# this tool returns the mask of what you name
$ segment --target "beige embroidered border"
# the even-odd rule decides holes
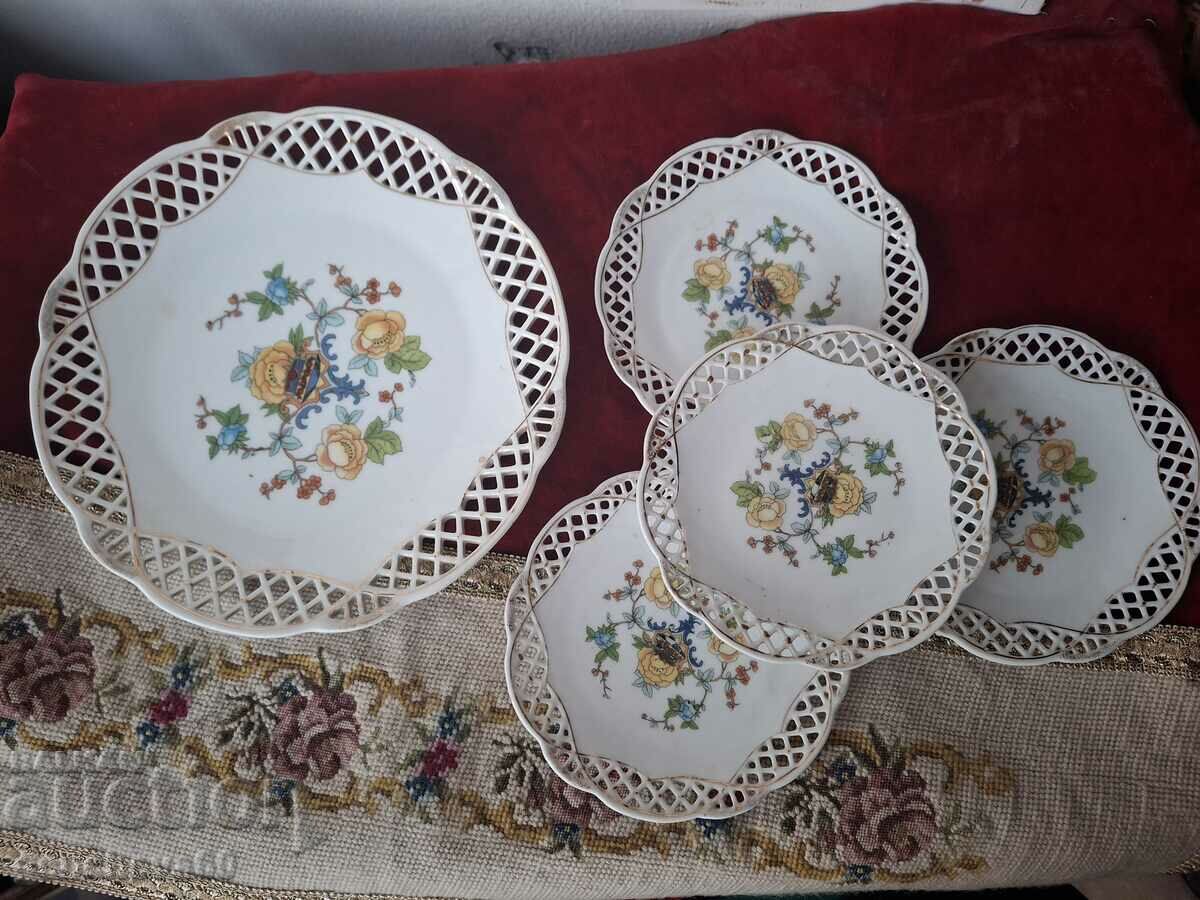
[[[376,900],[386,895],[250,888],[220,880],[195,876],[101,851],[69,845],[18,832],[0,830],[0,874],[48,883],[97,890],[133,900],[267,900],[335,898],[339,900]],[[1144,635],[1134,638],[1106,658],[1074,668],[1140,673],[1200,682],[1200,629],[1161,624]],[[38,460],[0,450],[0,501],[33,509],[63,509],[46,482]],[[477,567],[446,589],[456,595],[502,601],[525,562],[521,556],[490,552]],[[964,656],[967,652],[943,637],[933,637],[912,652]],[[1177,872],[1200,871],[1200,852],[1173,870]],[[388,895],[388,900],[435,900],[431,898]]]
[[[454,900],[408,895],[355,894],[243,887],[229,882],[189,875],[165,868],[86,848],[79,848],[10,831],[0,831],[0,873],[21,879],[97,891],[132,900],[246,900],[251,897],[261,900],[381,900]]]

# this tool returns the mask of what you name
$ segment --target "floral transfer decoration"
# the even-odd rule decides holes
[[[367,465],[382,465],[388,457],[403,452],[403,442],[394,427],[402,422],[403,409],[396,400],[406,387],[398,380],[376,393],[383,410],[363,425],[365,409],[353,409],[370,398],[366,378],[354,379],[355,370],[372,379],[381,375],[381,367],[393,375],[408,374],[409,388],[417,384],[417,373],[428,366],[432,357],[422,349],[420,337],[408,331],[408,320],[401,312],[378,307],[384,297],[399,298],[403,289],[393,280],[384,288],[375,277],[361,285],[335,263],[327,268],[342,302],[335,305],[309,295],[315,281],[295,282],[280,263],[263,272],[265,288],[231,295],[225,312],[206,323],[208,330],[223,328],[227,320],[242,317],[246,307],[256,308],[259,323],[285,316],[294,306],[308,307],[305,321],[292,326],[285,339],[240,352],[229,380],[244,385],[268,418],[280,421],[264,438],[250,436],[249,417],[239,402],[225,408],[211,406],[202,395],[197,401],[196,426],[201,430],[215,429],[205,437],[210,460],[223,453],[247,459],[261,455],[280,458],[285,467],[258,488],[265,498],[291,484],[301,500],[317,495],[322,506],[335,501],[337,492],[324,484],[321,474],[309,474],[312,465],[340,480],[355,480]],[[309,417],[335,402],[336,420],[315,434],[309,430]],[[341,353],[350,353],[345,375],[340,370]]]
[[[682,610],[669,594],[663,573],[657,566],[642,578],[643,560],[634,560],[631,569],[624,573],[623,584],[604,593],[603,598],[617,606],[617,613],[607,612],[602,623],[585,627],[585,641],[595,649],[591,674],[598,679],[603,699],[612,697],[611,672],[605,665],[621,661],[622,637],[628,635],[635,659],[631,685],[648,698],[667,694],[662,715],[642,714],[641,718],[652,728],[699,730],[701,717],[714,690],[720,690],[727,708],[737,709],[737,689],[748,685],[759,663],[743,658],[737,650],[709,632],[698,619]]]
[[[981,408],[972,417],[995,451],[998,489],[992,538],[999,551],[989,564],[992,571],[999,571],[1011,565],[1018,572],[1039,576],[1059,551],[1069,551],[1087,536],[1077,521],[1083,511],[1079,501],[1087,486],[1095,482],[1099,474],[1089,466],[1089,458],[1078,454],[1074,441],[1058,434],[1068,426],[1062,418],[1045,416],[1040,422],[1021,408],[1014,411],[1019,426],[1010,430],[1007,419],[997,421]]]
[[[757,230],[752,238],[738,242],[739,222],[731,220],[722,234],[711,233],[695,242],[695,250],[702,256],[694,261],[692,276],[686,282],[682,295],[706,321],[706,351],[734,339],[751,336],[763,328],[796,316],[798,297],[810,279],[802,259],[786,260],[794,244],[803,244],[811,254],[817,251],[812,234],[775,216],[770,223]],[[839,291],[841,276],[835,275],[822,302],[813,301],[802,317],[810,323],[825,325],[843,303]]]
[[[779,421],[773,419],[754,429],[758,445],[755,468],[747,471],[744,479],[729,485],[739,508],[744,508],[747,525],[766,534],[747,537],[747,545],[768,555],[776,554],[792,567],[798,567],[801,546],[810,545],[813,559],[823,560],[832,576],[846,575],[853,561],[876,557],[882,547],[896,537],[893,529],[861,542],[855,532],[833,536],[829,531],[847,521],[872,514],[879,492],[869,489],[863,478],[886,479],[892,494],[898,496],[906,482],[893,439],[852,438],[844,434],[847,425],[860,419],[857,410],[835,413],[830,404],[809,399],[804,402],[805,413],[790,412]],[[779,479],[763,475],[778,471]],[[862,470],[855,469],[856,456]]]

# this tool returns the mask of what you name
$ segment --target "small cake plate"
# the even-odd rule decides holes
[[[797,662],[832,669],[848,669],[913,646],[933,634],[949,616],[961,591],[978,575],[986,561],[995,476],[985,440],[970,420],[958,391],[948,379],[930,373],[904,346],[866,329],[786,325],[725,345],[703,357],[680,381],[672,400],[661,408],[648,428],[638,501],[642,525],[673,595],[741,651],[768,660]]]
[[[964,596],[942,631],[976,655],[1012,665],[1090,661],[1110,653],[1123,641],[1162,620],[1182,593],[1197,549],[1200,521],[1197,511],[1197,447],[1192,428],[1180,411],[1162,396],[1158,382],[1137,360],[1110,351],[1090,337],[1063,327],[1032,325],[1010,330],[983,329],[959,336],[925,361],[954,378],[995,456],[997,488],[988,568]]]
[[[759,129],[733,138],[705,139],[678,152],[620,204],[596,271],[595,292],[609,359],[617,373],[652,414],[669,397],[676,381],[704,351],[778,323],[833,324],[873,328],[909,346],[920,332],[926,314],[927,282],[911,219],[898,201],[881,188],[871,170],[848,152],[824,143],[803,141],[782,132]]]
[[[632,472],[605,481],[590,495],[567,505],[541,532],[508,599],[506,672],[513,705],[555,772],[570,785],[595,795],[612,809],[635,818],[658,822],[727,817],[744,811],[801,774],[824,745],[849,676],[800,666],[775,666],[747,658],[709,632],[705,625],[674,601],[639,529],[634,493],[638,475]]]
[[[543,249],[494,180],[426,133],[404,122],[348,109],[317,108],[288,113],[251,113],[220,123],[199,139],[167,148],[139,166],[109,193],[83,225],[70,262],[48,288],[40,319],[41,344],[31,378],[31,409],[39,454],[52,486],[74,516],[88,550],[168,612],[218,631],[259,637],[359,628],[448,585],[475,564],[518,516],[561,429],[569,341],[561,294]]]

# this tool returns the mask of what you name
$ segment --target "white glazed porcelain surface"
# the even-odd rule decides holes
[[[368,580],[399,538],[455,505],[478,467],[525,416],[505,344],[506,308],[478,266],[473,239],[460,209],[381,191],[365,173],[319,178],[251,159],[221,201],[183,228],[167,230],[137,277],[92,310],[93,324],[107,360],[111,394],[107,422],[126,462],[139,529],[183,536],[230,553],[244,568],[309,571],[349,585]],[[223,432],[216,421],[195,429],[198,397],[214,410],[241,406],[249,447],[269,447],[284,422],[266,411],[250,377],[230,379],[242,353],[253,359],[300,327],[311,350],[317,346],[313,309],[302,300],[284,304],[282,313],[257,322],[257,306],[209,331],[204,325],[227,308],[226,297],[267,288],[263,270],[282,262],[284,277],[316,282],[305,290],[313,302],[336,308],[346,300],[327,270],[334,263],[361,286],[371,276],[398,283],[403,293],[371,305],[364,300],[339,313],[344,325],[321,327],[321,338],[332,338],[324,365],[360,390],[340,398],[330,392],[285,433],[300,444],[243,458],[238,450],[221,450],[210,460],[206,440]],[[405,317],[406,336],[418,335],[428,360],[420,371],[388,371],[383,358],[367,361],[376,374],[347,366],[356,356],[356,321],[394,311]],[[378,418],[395,437],[381,461],[332,469],[313,457],[327,429],[339,427],[338,408],[351,419],[341,430],[359,439]],[[287,453],[302,461],[303,477],[319,476],[336,500],[322,506],[316,494],[300,501],[292,485],[262,498],[259,485],[294,470]],[[274,198],[287,197],[289,209],[306,210],[302,228],[281,226]],[[388,421],[397,405],[378,397],[399,383],[404,390],[395,397],[403,418]],[[221,247],[214,267],[212,248]]]
[[[898,652],[927,637],[949,614],[958,595],[982,565],[992,493],[990,462],[982,437],[964,416],[961,395],[944,377],[931,376],[905,349],[875,333],[852,329],[780,327],[719,349],[697,363],[647,432],[647,464],[639,497],[643,526],[661,564],[674,573],[671,591],[727,639],[752,655],[848,669],[884,653]]]
[[[39,455],[92,553],[170,612],[217,630],[264,636],[361,627],[448,584],[490,548],[519,513],[561,429],[568,342],[560,295],[545,254],[491,178],[410,125],[366,113],[329,108],[285,114],[251,113],[215,126],[205,138],[166,149],[134,171],[102,202],[81,230],[73,260],[48,291],[41,318],[42,345],[30,386]]]
[[[1029,326],[1009,331],[986,329],[958,337],[927,360],[953,376],[996,456],[998,495],[988,568],[966,594],[944,630],[975,653],[1006,663],[1029,664],[1056,660],[1085,661],[1111,652],[1120,642],[1163,618],[1182,591],[1192,560],[1196,535],[1195,439],[1187,422],[1158,392],[1158,384],[1147,370],[1132,358],[1110,352],[1085,335],[1055,327]]]
[[[598,310],[605,325],[610,361],[651,412],[668,397],[674,383],[703,351],[777,323],[840,324],[879,329],[908,344],[918,335],[925,313],[925,276],[908,216],[898,202],[880,188],[873,174],[858,160],[836,147],[796,139],[780,132],[758,130],[735,138],[705,140],[680,151],[620,206],[598,268],[596,286]]]
[[[570,783],[596,794],[619,812],[655,820],[732,815],[760,800],[767,789],[783,785],[801,773],[819,749],[833,724],[832,712],[847,684],[845,677],[802,666],[778,666],[752,660],[713,636],[703,623],[673,600],[640,530],[632,494],[637,472],[606,481],[595,493],[569,505],[552,520],[532,548],[526,571],[511,594],[507,614],[510,627],[509,680],[515,707],[542,745],[548,760]],[[651,798],[589,773],[591,766],[620,768],[626,785],[635,777],[657,786]],[[788,753],[758,753],[771,736],[787,736]],[[680,778],[701,786],[692,799],[675,799]]]

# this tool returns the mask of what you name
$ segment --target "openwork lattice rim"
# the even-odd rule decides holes
[[[923,327],[927,306],[927,276],[917,247],[913,222],[901,203],[882,188],[869,168],[850,153],[828,144],[802,140],[777,130],[754,130],[732,138],[711,138],[688,146],[663,163],[651,178],[627,196],[615,213],[608,240],[598,261],[594,288],[598,313],[604,329],[606,352],[617,375],[632,389],[648,412],[654,413],[671,395],[675,385],[669,374],[638,351],[632,293],[642,266],[642,226],[645,221],[679,203],[700,186],[726,177],[761,159],[770,159],[799,178],[824,186],[854,214],[880,228],[885,236],[881,265],[887,296],[878,330],[910,347]]]
[[[546,253],[492,178],[419,129],[391,118],[341,108],[312,108],[289,113],[252,112],[217,124],[203,138],[164,149],[126,176],[97,207],[79,232],[72,259],[46,291],[39,322],[41,342],[31,381],[31,411],[40,459],[53,489],[73,515],[86,547],[108,568],[137,585],[153,602],[174,615],[218,631],[260,637],[361,628],[451,584],[492,547],[524,507],[540,468],[556,445],[564,415],[568,336],[561,294]],[[475,239],[480,267],[507,308],[505,341],[525,414],[509,436],[483,462],[455,508],[429,522],[383,559],[374,574],[358,584],[342,584],[312,572],[244,570],[235,560],[213,548],[173,536],[150,534],[138,528],[120,450],[105,426],[108,403],[106,363],[92,324],[91,310],[137,274],[154,249],[162,230],[185,222],[209,208],[234,181],[251,158],[316,176],[364,172],[385,190],[460,208]]]
[[[847,673],[819,671],[791,702],[783,727],[750,753],[729,782],[715,781],[684,775],[666,778],[649,777],[626,763],[586,752],[574,744],[569,714],[550,684],[549,659],[544,637],[536,616],[536,605],[567,565],[573,548],[602,530],[617,510],[633,499],[639,473],[631,472],[605,480],[592,494],[568,504],[548,523],[532,545],[525,568],[512,587],[505,609],[507,644],[505,672],[511,700],[523,724],[537,740],[549,765],[566,783],[595,796],[611,808],[630,817],[661,823],[698,818],[725,818],[745,811],[760,802],[769,791],[785,786],[803,773],[820,751],[830,733],[836,709],[849,684]]]
[[[750,655],[770,661],[794,661],[827,669],[848,670],[880,656],[905,651],[933,634],[950,615],[962,590],[979,575],[987,561],[995,479],[994,464],[984,438],[965,413],[964,399],[946,379],[935,377],[902,345],[867,329],[786,325],[769,328],[754,337],[727,344],[702,358],[681,381],[671,401],[658,409],[645,438],[645,463],[637,492],[641,525],[660,565],[666,570],[669,592],[729,642]],[[839,364],[862,367],[883,385],[933,404],[941,449],[953,477],[947,508],[958,549],[916,585],[904,603],[883,610],[841,637],[820,635],[801,625],[759,617],[749,605],[689,575],[687,537],[675,511],[679,464],[676,436],[707,408],[727,386],[745,381],[789,352],[802,352]]]
[[[996,662],[1012,665],[1037,665],[1053,662],[1089,662],[1109,654],[1124,641],[1153,627],[1168,614],[1183,593],[1200,541],[1200,492],[1197,488],[1197,447],[1193,429],[1181,412],[1161,395],[1161,388],[1151,372],[1134,358],[1111,351],[1086,334],[1056,326],[1030,325],[1008,330],[987,327],[958,336],[924,360],[958,382],[981,359],[1019,365],[1049,364],[1079,381],[1123,387],[1131,414],[1148,445],[1157,452],[1160,484],[1178,525],[1150,543],[1131,582],[1111,595],[1088,625],[1078,630],[1029,621],[1005,622],[969,605],[969,593],[953,612],[941,632],[972,653]]]

